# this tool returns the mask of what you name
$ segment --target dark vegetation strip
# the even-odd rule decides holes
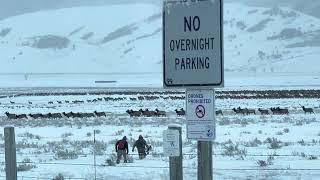
[[[272,99],[295,98],[320,98],[320,90],[237,90],[233,91],[216,91],[216,98],[219,99]],[[72,95],[76,96],[89,95],[138,95],[136,94],[147,96],[175,95],[179,95],[184,97],[185,91],[169,91],[151,90],[147,91],[131,90],[112,90],[114,91],[106,90],[101,91],[84,91],[80,92],[75,91],[65,92],[41,92],[37,91],[37,92],[18,93],[14,95],[0,96],[0,98],[14,97],[29,96],[67,96]]]

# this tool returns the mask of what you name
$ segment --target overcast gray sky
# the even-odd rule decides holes
[[[71,7],[78,6],[99,5],[121,3],[134,3],[141,2],[148,3],[161,4],[162,0],[0,0],[0,20],[8,17],[25,13],[31,12],[48,9],[53,9]],[[301,11],[306,13],[320,18],[320,0],[223,0],[226,2],[241,2],[246,3],[250,5],[257,6],[271,7],[276,5],[287,6]]]
[[[0,0],[0,20],[8,17],[25,13],[31,12],[48,9],[53,9],[71,7],[77,6],[100,5],[108,4],[125,3],[135,3],[139,2],[150,3],[155,3],[160,5],[161,1],[162,0]]]

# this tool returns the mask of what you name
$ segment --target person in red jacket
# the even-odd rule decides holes
[[[123,156],[124,159],[124,163],[127,163],[127,155],[129,151],[128,150],[128,145],[126,136],[124,136],[121,140],[117,141],[115,145],[115,149],[117,153],[117,159],[116,163],[119,164],[122,156]]]

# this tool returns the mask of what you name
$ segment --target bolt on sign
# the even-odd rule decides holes
[[[186,112],[187,126],[187,139],[194,139],[204,141],[211,141],[215,139],[216,131],[215,121],[214,100],[214,94],[213,90],[187,90],[186,97],[186,101],[187,108]]]
[[[222,87],[224,83],[223,62],[223,39],[222,0],[179,0],[173,1],[165,0],[163,8],[163,81],[164,87],[170,88],[179,87]]]

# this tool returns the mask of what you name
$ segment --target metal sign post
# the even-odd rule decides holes
[[[163,7],[163,84],[164,88],[187,88],[186,99],[187,108],[186,112],[187,124],[187,139],[194,139],[198,141],[198,180],[212,180],[212,142],[215,138],[216,133],[215,126],[214,93],[214,88],[224,86],[223,28],[223,0],[165,0]]]
[[[198,180],[211,180],[213,179],[213,175],[212,158],[212,142],[208,141],[198,141],[197,147],[198,145]]]
[[[177,125],[173,124],[168,126],[168,130],[164,131],[163,136],[164,134],[164,154],[168,156],[169,156],[170,177],[170,180],[183,180],[183,166],[182,145],[182,129],[180,125]]]
[[[17,180],[17,172],[16,155],[16,151],[15,134],[14,127],[5,127],[4,129],[5,147],[5,162],[6,180]]]
[[[94,167],[95,171],[94,178],[96,180],[96,173],[97,175],[96,170],[96,148],[97,150],[96,144],[96,140],[95,136],[96,134],[96,130],[94,130]]]
[[[186,94],[186,101],[187,109],[186,113],[187,123],[187,137],[190,139],[194,139],[198,140],[198,180],[213,180],[212,159],[212,142],[215,138],[216,134],[215,115],[214,104],[214,90],[188,90]]]

